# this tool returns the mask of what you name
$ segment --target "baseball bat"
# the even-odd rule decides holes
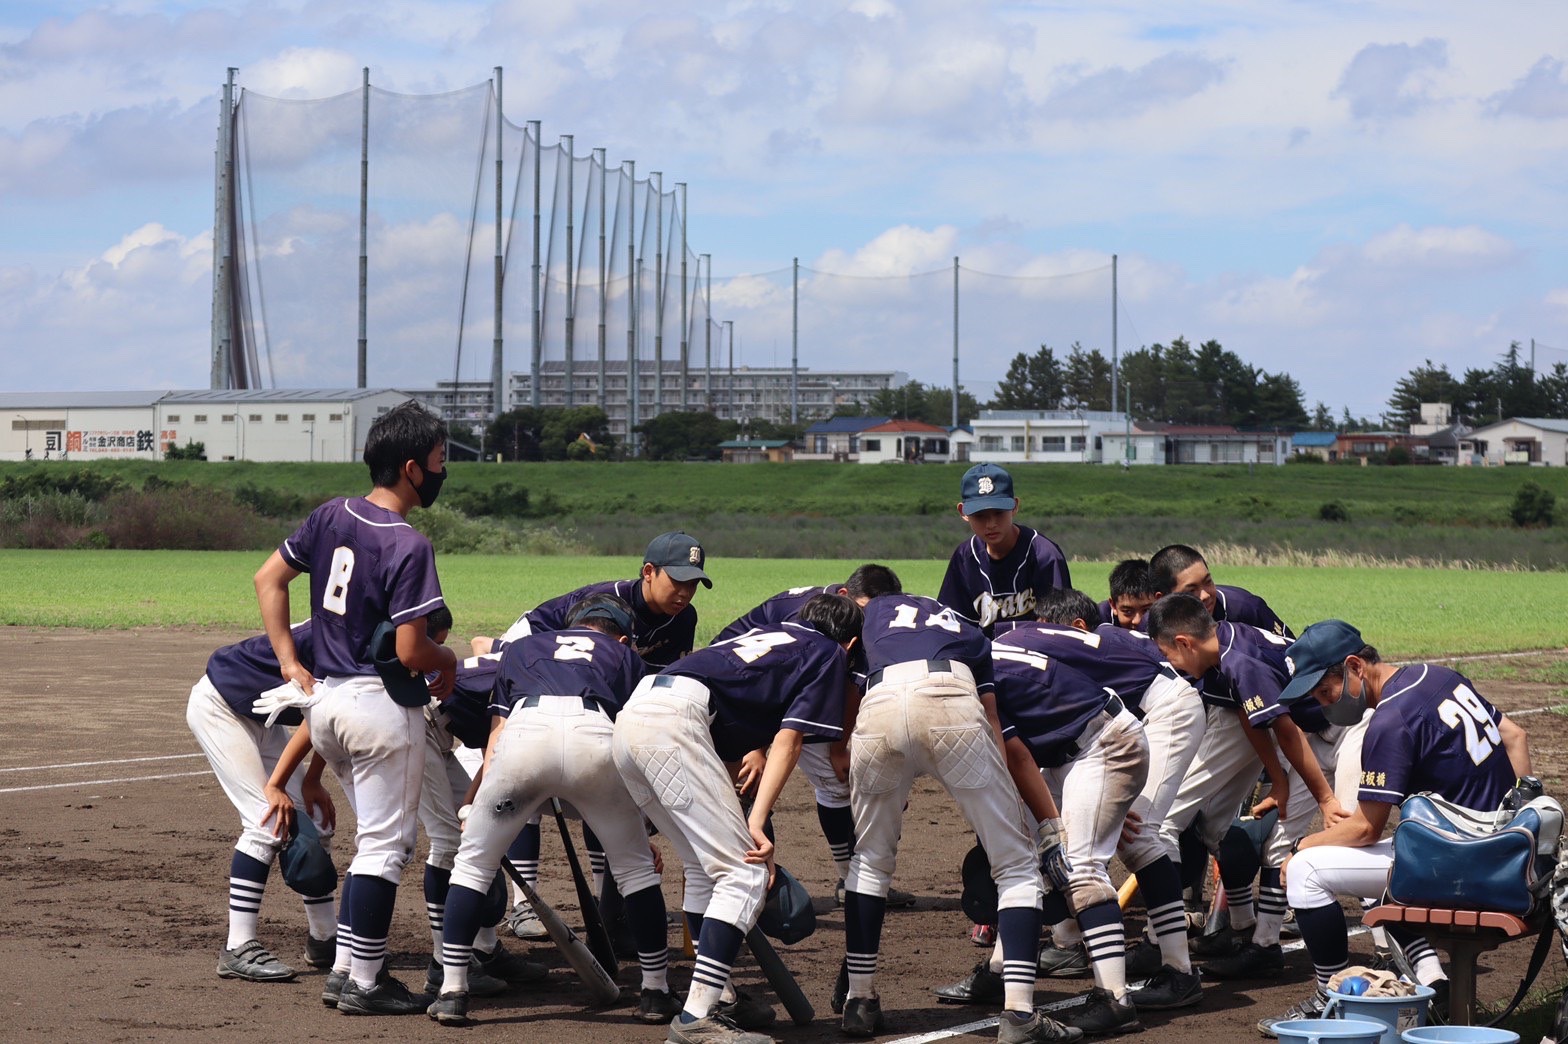
[[[601,1005],[615,1004],[620,998],[620,989],[614,978],[595,958],[583,941],[538,894],[509,859],[503,859],[501,866],[528,901],[544,928],[587,988],[594,1003]]]
[[[746,935],[747,944],[773,990],[777,994],[794,1023],[798,1026],[808,1026],[814,1019],[814,1008],[770,941],[758,928],[754,927]]]
[[[551,807],[559,829],[571,871],[582,915],[587,944],[591,953],[612,977],[618,976],[618,966],[614,948],[597,899],[583,870],[569,831],[559,800],[551,798]]]
[[[1129,875],[1120,888],[1118,894],[1118,900],[1120,908],[1125,911],[1139,890],[1138,881],[1135,875]]]

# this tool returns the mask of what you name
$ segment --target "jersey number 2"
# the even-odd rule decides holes
[[[1467,686],[1459,685],[1454,689],[1453,698],[1443,700],[1438,707],[1439,718],[1451,728],[1464,727],[1466,751],[1475,765],[1483,764],[1501,740],[1500,731],[1477,694]]]

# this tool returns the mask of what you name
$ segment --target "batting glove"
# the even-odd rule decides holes
[[[292,707],[304,709],[314,706],[319,699],[320,695],[308,695],[296,682],[290,681],[260,693],[252,708],[254,713],[266,715],[265,725],[270,728],[285,709]]]
[[[1035,844],[1042,872],[1058,892],[1065,894],[1070,890],[1069,879],[1071,867],[1065,852],[1066,833],[1063,821],[1059,818],[1041,822],[1035,832]]]

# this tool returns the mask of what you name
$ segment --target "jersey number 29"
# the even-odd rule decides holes
[[[1451,728],[1463,727],[1467,752],[1475,765],[1481,765],[1501,741],[1500,730],[1477,694],[1467,686],[1461,684],[1454,689],[1453,697],[1442,701],[1437,708],[1441,720]]]

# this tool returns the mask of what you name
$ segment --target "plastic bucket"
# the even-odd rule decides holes
[[[1276,1023],[1271,1027],[1281,1044],[1320,1044],[1327,1041],[1336,1044],[1379,1044],[1385,1027],[1382,1023],[1356,1019],[1300,1019]]]
[[[1426,1026],[1428,1003],[1436,992],[1429,986],[1416,985],[1414,996],[1374,997],[1330,991],[1323,1014],[1324,1018],[1353,1018],[1378,1022],[1385,1028],[1379,1044],[1400,1044],[1400,1029]]]
[[[1488,1027],[1452,1026],[1433,1026],[1406,1030],[1401,1039],[1408,1044],[1518,1044],[1521,1038],[1518,1034],[1511,1031]]]

